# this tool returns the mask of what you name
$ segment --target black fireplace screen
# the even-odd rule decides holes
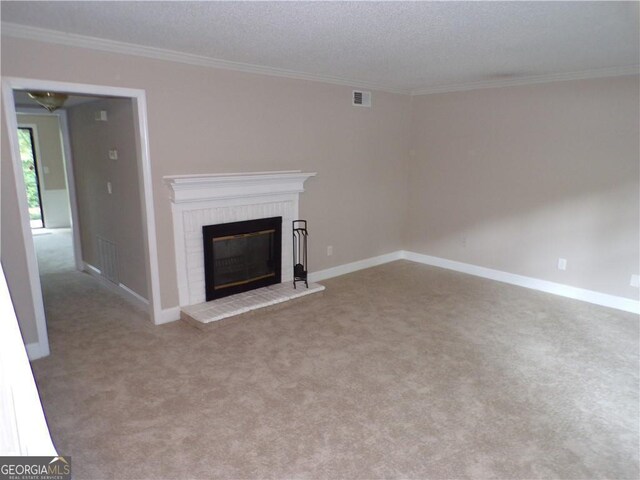
[[[206,301],[281,282],[281,232],[282,216],[263,219],[206,226],[203,227]]]

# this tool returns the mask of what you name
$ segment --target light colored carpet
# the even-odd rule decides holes
[[[468,478],[536,479],[638,478],[639,412],[639,329],[637,316],[425,266],[401,261],[326,281],[327,291],[290,303],[218,322],[204,332],[180,322],[155,327],[141,313],[85,275],[69,271],[44,277],[52,356],[32,363],[53,437],[60,454],[72,456],[76,479],[271,478],[275,479]]]
[[[40,229],[32,230],[33,239],[36,250],[40,275],[42,277],[46,275],[72,271],[75,269],[73,252],[72,233],[68,227],[63,229]]]

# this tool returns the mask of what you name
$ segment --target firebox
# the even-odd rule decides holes
[[[208,301],[281,282],[281,268],[282,216],[261,219],[213,225],[203,226],[206,301]]]

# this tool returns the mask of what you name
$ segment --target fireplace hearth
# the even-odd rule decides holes
[[[206,300],[209,301],[267,286],[281,283],[282,216],[262,219],[202,226],[204,253],[205,281]]]

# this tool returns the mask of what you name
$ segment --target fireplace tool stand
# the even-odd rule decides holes
[[[293,269],[293,284],[295,290],[297,282],[304,282],[307,289],[308,287],[307,251],[307,240],[308,236],[307,225],[307,220],[293,220]]]

